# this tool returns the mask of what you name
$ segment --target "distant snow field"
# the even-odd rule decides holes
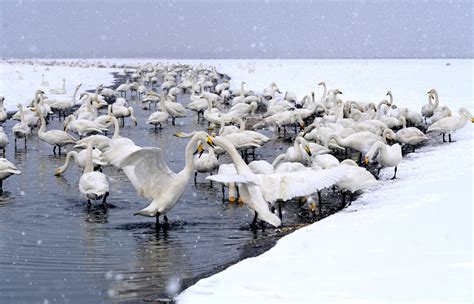
[[[398,180],[386,180],[393,171],[382,171],[382,181],[377,188],[366,192],[347,209],[295,232],[279,240],[275,247],[260,256],[244,260],[209,278],[203,279],[183,292],[177,299],[179,303],[472,303],[472,207],[473,199],[474,147],[473,124],[469,124],[453,135],[456,142],[442,144],[440,136],[434,135],[427,146],[405,157],[398,169]],[[322,91],[316,84],[325,80],[329,89],[338,88],[343,92],[342,99],[377,102],[385,98],[388,90],[392,91],[395,104],[417,110],[427,102],[427,91],[436,87],[440,96],[440,105],[448,105],[457,116],[459,107],[466,107],[474,115],[473,88],[473,60],[272,60],[253,61],[245,60],[179,60],[183,63],[200,63],[217,66],[217,70],[232,77],[231,88],[238,88],[241,81],[246,81],[246,89],[261,91],[275,81],[281,91],[292,90],[301,98],[313,90],[319,99]],[[42,73],[50,84],[44,90],[61,87],[61,79],[66,77],[67,96],[71,96],[75,85],[81,81],[84,89],[93,89],[99,84],[109,85],[112,80],[112,68],[47,67],[38,65],[11,64],[0,61],[0,96],[4,96],[6,108],[13,111],[18,103],[24,103],[33,98],[34,90],[40,87]],[[158,62],[151,59],[110,59],[106,61],[119,63]],[[19,71],[24,79],[20,80],[15,71]]]

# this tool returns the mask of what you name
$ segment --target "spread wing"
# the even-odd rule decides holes
[[[164,161],[163,157],[162,150],[158,148],[143,148],[132,153],[121,161],[120,166],[123,170],[136,189],[139,195],[149,198],[154,198],[158,197],[163,193],[168,190],[168,186],[176,175],[173,171],[170,170]]]
[[[346,174],[346,170],[342,166],[330,169],[317,171],[311,169],[299,171],[282,173],[264,174],[257,175],[260,181],[262,193],[266,201],[272,203],[279,199],[286,200],[292,199],[292,198],[310,195],[317,191],[331,186],[340,180]]]

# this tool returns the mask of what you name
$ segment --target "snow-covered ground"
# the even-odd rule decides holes
[[[4,107],[9,111],[16,110],[19,103],[26,104],[34,97],[35,89],[42,89],[51,98],[62,100],[71,99],[76,85],[82,83],[81,91],[94,89],[100,84],[109,85],[113,80],[113,75],[110,73],[116,69],[108,68],[84,68],[78,67],[56,66],[33,65],[17,63],[11,64],[0,61],[0,96],[5,97]],[[58,95],[50,94],[50,89],[57,89],[62,87],[62,79],[66,78],[66,94]],[[49,86],[41,86],[43,73],[45,80],[49,82]],[[21,80],[16,71],[21,72]]]
[[[472,265],[473,137],[473,125],[469,124],[453,136],[458,142],[440,145],[440,138],[435,136],[430,145],[407,157],[399,167],[398,180],[381,182],[378,188],[364,194],[348,209],[282,238],[273,249],[258,257],[245,260],[212,277],[202,280],[178,296],[179,303],[433,303],[472,302]],[[264,61],[229,60],[196,61],[182,60],[182,63],[202,63],[216,66],[219,71],[232,76],[232,87],[237,88],[242,80],[247,82],[247,88],[258,91],[275,81],[282,91],[291,90],[297,93],[299,98],[313,90],[319,98],[322,90],[316,86],[319,81],[326,81],[329,88],[340,88],[344,93],[342,98],[366,101],[378,101],[384,98],[387,90],[391,90],[396,104],[418,110],[426,103],[428,90],[435,87],[439,92],[441,105],[448,105],[456,115],[458,107],[465,106],[474,114],[472,60],[294,60]],[[7,109],[13,110],[19,102],[26,103],[40,86],[43,72],[51,85],[44,90],[61,87],[61,78],[66,78],[68,94],[58,96],[71,96],[75,85],[82,81],[84,89],[92,89],[101,83],[107,86],[112,80],[111,69],[56,67],[35,66],[0,62],[0,96],[5,96]],[[111,60],[107,61],[117,63],[156,62],[156,60]],[[24,80],[17,80],[17,70],[23,74]],[[386,179],[392,172],[382,171]]]
[[[178,298],[179,303],[456,303],[472,303],[472,220],[474,153],[473,125],[469,124],[455,135],[457,142],[449,144],[440,144],[440,137],[435,137],[428,146],[405,158],[399,167],[399,180],[381,182],[378,188],[366,193],[344,211],[297,231],[279,240],[274,248],[260,256],[244,260],[220,273],[202,280],[182,293]],[[332,87],[339,87],[350,99],[363,100],[382,99],[386,90],[392,90],[397,104],[419,110],[425,102],[426,92],[433,87],[439,89],[441,102],[456,110],[465,105],[473,114],[472,75],[472,60],[451,60],[451,66],[444,65],[448,60],[376,60],[372,61],[328,61],[323,65],[321,61],[293,63],[287,66],[283,62],[246,64],[230,62],[221,68],[232,76],[233,80],[245,80],[250,88],[266,86],[273,80],[281,87],[290,88],[299,94],[306,92],[322,79]],[[385,179],[392,173],[384,171]],[[248,66],[256,70],[249,73]]]

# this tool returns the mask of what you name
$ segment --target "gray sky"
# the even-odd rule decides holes
[[[248,1],[215,0],[199,1],[101,0],[91,1],[53,0],[21,1],[1,0],[0,5],[0,57],[143,57],[166,58],[404,58],[473,57],[473,1],[274,1]]]

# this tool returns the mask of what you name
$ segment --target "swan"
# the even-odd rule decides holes
[[[293,172],[265,174],[254,174],[230,142],[224,138],[215,137],[214,144],[224,149],[230,156],[236,168],[238,175],[218,175],[208,176],[207,179],[213,180],[219,182],[234,182],[239,183],[240,195],[244,204],[255,213],[253,223],[254,226],[258,218],[276,227],[281,226],[281,220],[269,210],[268,203],[274,204],[278,200],[289,200],[295,197],[307,196],[317,191],[332,185],[345,175],[345,171],[339,167],[320,171],[309,170]]]
[[[134,125],[137,126],[137,120],[134,114],[134,110],[133,107],[127,107],[123,105],[115,103],[112,106],[112,113],[116,118],[120,118],[122,123],[122,127],[124,126],[125,122],[125,117],[130,117],[131,120]]]
[[[15,72],[17,75],[17,80],[24,80],[24,77],[23,77],[21,72],[19,71],[15,71]]]
[[[304,129],[305,126],[303,121],[300,115],[297,113],[286,111],[287,112],[278,113],[271,116],[265,118],[263,122],[258,123],[254,125],[254,129],[255,129],[267,126],[276,126],[278,131],[279,133],[282,126],[283,127],[285,132],[286,132],[286,126],[293,124],[298,123],[300,127],[300,129]]]
[[[45,87],[48,86],[49,86],[49,82],[45,80],[44,74],[42,74],[42,81],[40,85],[41,86]]]
[[[207,142],[210,146],[214,146],[212,138],[205,132],[201,131],[195,133],[188,143],[185,150],[185,167],[178,173],[173,172],[164,162],[162,150],[159,148],[142,148],[132,153],[122,160],[119,165],[124,171],[136,189],[138,194],[152,200],[149,206],[133,214],[143,216],[156,217],[157,224],[159,224],[159,216],[164,215],[165,224],[168,222],[166,213],[174,207],[184,192],[194,169],[194,161],[193,152],[198,141]]]
[[[98,134],[89,136],[79,140],[74,147],[75,148],[79,148],[83,149],[87,148],[87,146],[89,142],[93,142],[93,146],[100,150],[103,150],[109,147],[109,145],[110,141],[119,138],[120,128],[118,121],[114,116],[110,116],[109,119],[113,122],[114,128],[114,132],[112,138],[110,138],[106,136]]]
[[[275,169],[273,165],[268,162],[264,160],[257,160],[250,162],[248,165],[252,172],[256,174],[270,174],[275,172]]]
[[[164,99],[162,103],[162,109],[170,115],[172,119],[172,125],[175,125],[175,120],[176,118],[185,117],[187,116],[186,110],[183,105],[176,102],[173,102],[169,99],[171,99],[171,95],[167,95]]]
[[[86,165],[84,169],[83,173],[79,181],[79,188],[80,192],[84,195],[87,200],[88,205],[91,204],[90,200],[97,200],[102,198],[102,203],[106,205],[106,200],[109,195],[109,185],[106,176],[102,172],[98,172],[93,170],[94,168],[92,158],[92,143],[89,143],[86,152]]]
[[[149,124],[154,125],[155,131],[158,125],[161,130],[163,122],[166,122],[169,117],[169,115],[167,112],[163,111],[154,111],[149,117],[146,123]]]
[[[108,131],[106,127],[100,124],[93,121],[82,119],[77,119],[74,115],[70,115],[64,120],[65,130],[66,131],[72,130],[70,131],[77,133],[81,137],[86,136],[93,133],[101,133],[104,131]]]
[[[276,168],[280,162],[296,162],[301,163],[308,166],[311,162],[311,158],[312,154],[309,145],[303,137],[297,137],[294,142],[294,146],[287,149],[286,153],[278,155],[271,165]]]
[[[395,135],[393,131],[387,128],[383,133],[383,138],[370,132],[360,132],[352,134],[345,138],[341,138],[338,134],[333,134],[328,137],[327,145],[331,140],[335,140],[338,145],[357,151],[361,153],[361,155],[366,153],[375,142],[380,141],[386,142],[386,138],[394,139]]]
[[[77,93],[82,85],[83,84],[78,84],[75,88],[72,99],[62,100],[57,101],[51,104],[50,105],[51,109],[58,112],[58,116],[60,116],[62,112],[65,117],[65,112],[75,106]]]
[[[63,77],[62,82],[62,86],[61,88],[51,89],[50,88],[50,93],[53,94],[57,95],[66,94],[65,81],[66,81]]]
[[[104,126],[105,128],[109,128],[113,123],[112,119],[110,118],[113,116],[112,111],[112,105],[108,105],[107,112],[107,114],[98,116],[94,119],[94,122]]]
[[[451,133],[465,126],[469,119],[474,123],[474,119],[470,113],[466,108],[463,107],[459,109],[459,117],[445,117],[434,123],[427,129],[427,133],[432,132],[437,132],[442,133],[443,138],[443,142],[446,142],[445,138],[445,134],[448,134],[449,138],[449,142],[452,142],[451,137]]]
[[[312,158],[312,166],[318,166],[322,168],[322,169],[326,169],[334,167],[339,165],[340,163],[338,159],[332,155],[330,154],[324,154],[320,155],[317,155]]]
[[[16,174],[17,175],[21,174],[21,171],[16,168],[16,166],[5,158],[0,158],[0,194],[4,193],[3,192],[3,181],[12,175]]]
[[[204,150],[202,142],[198,142],[198,147],[195,153],[194,158],[194,165],[195,169],[194,180],[195,185],[197,183],[196,179],[198,173],[210,173],[212,176],[212,172],[219,167],[219,163],[213,147],[208,147],[208,153],[204,153]]]
[[[397,168],[402,159],[402,150],[400,144],[395,144],[391,146],[384,143],[380,141],[374,143],[365,156],[365,164],[367,165],[371,160],[376,159],[378,166],[377,176],[379,176],[381,168],[390,167],[394,167],[394,175],[391,179],[396,179]]]
[[[64,165],[55,170],[55,176],[59,176],[66,171],[69,166],[71,159],[74,159],[75,163],[78,167],[83,168],[86,166],[87,153],[87,149],[84,149],[79,152],[73,151],[68,152],[66,158]],[[92,158],[94,169],[107,164],[100,159],[102,154],[99,149],[92,149]]]
[[[15,139],[15,149],[16,151],[17,143],[17,139],[22,138],[24,138],[24,146],[26,150],[27,140],[27,136],[31,133],[31,129],[25,118],[24,112],[22,104],[18,104],[19,111],[20,113],[20,117],[21,121],[13,126],[12,129]]]
[[[395,140],[403,144],[409,145],[413,147],[413,153],[415,150],[415,146],[420,144],[428,140],[429,139],[422,131],[415,127],[406,127],[406,121],[404,115],[400,118],[402,122],[402,129],[398,130],[395,135]]]
[[[435,110],[433,115],[431,118],[431,122],[434,123],[442,119],[443,118],[452,116],[452,111],[446,106],[441,106]]]
[[[421,111],[422,116],[426,119],[427,118],[429,118],[433,116],[434,112],[438,107],[439,103],[439,98],[438,93],[436,89],[431,89],[431,90],[427,92],[428,96],[428,104],[423,105]],[[431,100],[434,97],[435,100],[434,105]]]
[[[76,144],[76,139],[72,136],[66,132],[61,130],[54,130],[46,131],[46,122],[39,107],[37,110],[40,117],[41,123],[40,127],[38,131],[38,136],[40,140],[54,146],[53,150],[53,154],[56,155],[56,147],[60,148],[59,149],[59,154],[61,154],[61,147],[72,144]]]
[[[351,205],[353,198],[353,194],[357,191],[373,187],[373,186],[377,185],[377,181],[373,175],[368,171],[364,168],[358,166],[354,161],[350,159],[346,159],[340,163],[340,167],[345,168],[347,173],[335,185],[343,191],[343,205],[345,206],[346,191],[350,192],[350,199],[348,205]]]
[[[131,86],[129,78],[128,80],[127,78],[126,83],[123,83],[118,86],[115,91],[120,93],[120,95],[121,97],[123,92],[123,96],[126,96],[127,91],[130,90],[130,86]]]
[[[223,196],[222,201],[225,201],[225,187],[229,188],[228,189],[228,199],[229,203],[233,204],[236,200],[237,199],[241,204],[241,201],[239,195],[237,186],[235,182],[230,182],[228,183],[222,183],[222,192]],[[232,175],[237,174],[237,172],[233,163],[229,163],[231,164],[221,164],[218,169],[218,175],[226,175],[230,174]]]
[[[0,96],[0,123],[4,123],[8,118],[7,112],[5,110],[4,106],[4,102],[5,98],[2,96]]]
[[[0,126],[0,149],[4,150],[3,151],[3,156],[5,156],[5,153],[6,147],[9,143],[9,141],[8,137],[3,128],[3,127]]]

